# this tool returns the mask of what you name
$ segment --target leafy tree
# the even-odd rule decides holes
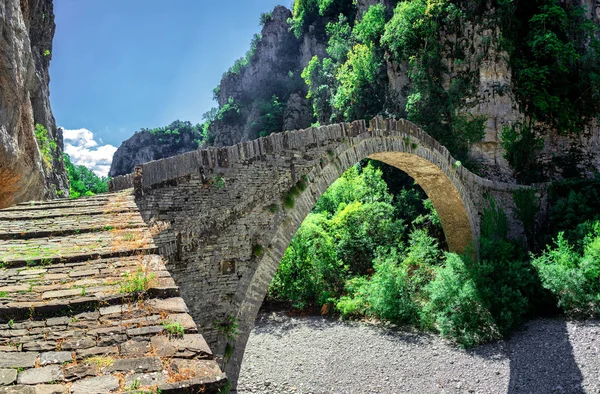
[[[383,107],[385,97],[381,93],[387,90],[387,76],[383,68],[383,59],[377,52],[372,44],[356,44],[348,54],[348,59],[337,71],[335,76],[338,88],[332,100],[333,106],[343,120],[370,118],[378,114]]]
[[[81,196],[90,196],[95,194],[108,192],[107,178],[103,177],[98,177],[95,173],[84,166],[81,165],[77,166],[73,165],[69,156],[65,153],[63,153],[63,158],[70,182],[70,198],[78,198]]]

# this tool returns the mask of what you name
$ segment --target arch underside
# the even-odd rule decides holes
[[[433,163],[416,155],[402,152],[384,152],[371,154],[368,158],[380,161],[404,171],[413,178],[418,185],[424,190],[437,212],[450,250],[457,253],[462,253],[471,245],[474,239],[470,221],[463,201],[457,189],[445,173]]]

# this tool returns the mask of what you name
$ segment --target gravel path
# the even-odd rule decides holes
[[[568,322],[558,319],[542,319],[529,322],[509,340],[498,342],[467,351],[457,349],[438,337],[423,333],[392,330],[378,325],[359,322],[344,322],[318,317],[288,317],[282,313],[260,314],[247,345],[238,385],[238,393],[544,393],[587,393],[600,394],[600,321]]]

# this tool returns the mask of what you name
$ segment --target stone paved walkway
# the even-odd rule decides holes
[[[22,204],[0,211],[0,393],[54,394],[58,393],[159,392],[165,393],[215,392],[227,382],[192,317],[161,257],[157,255],[150,231],[140,216],[130,191],[76,200],[60,200]]]

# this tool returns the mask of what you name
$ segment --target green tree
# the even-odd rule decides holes
[[[108,192],[107,178],[103,177],[98,177],[95,173],[84,166],[81,165],[77,166],[73,165],[69,156],[65,153],[63,153],[63,158],[70,182],[70,198],[78,198],[82,196],[90,196],[95,194]]]

